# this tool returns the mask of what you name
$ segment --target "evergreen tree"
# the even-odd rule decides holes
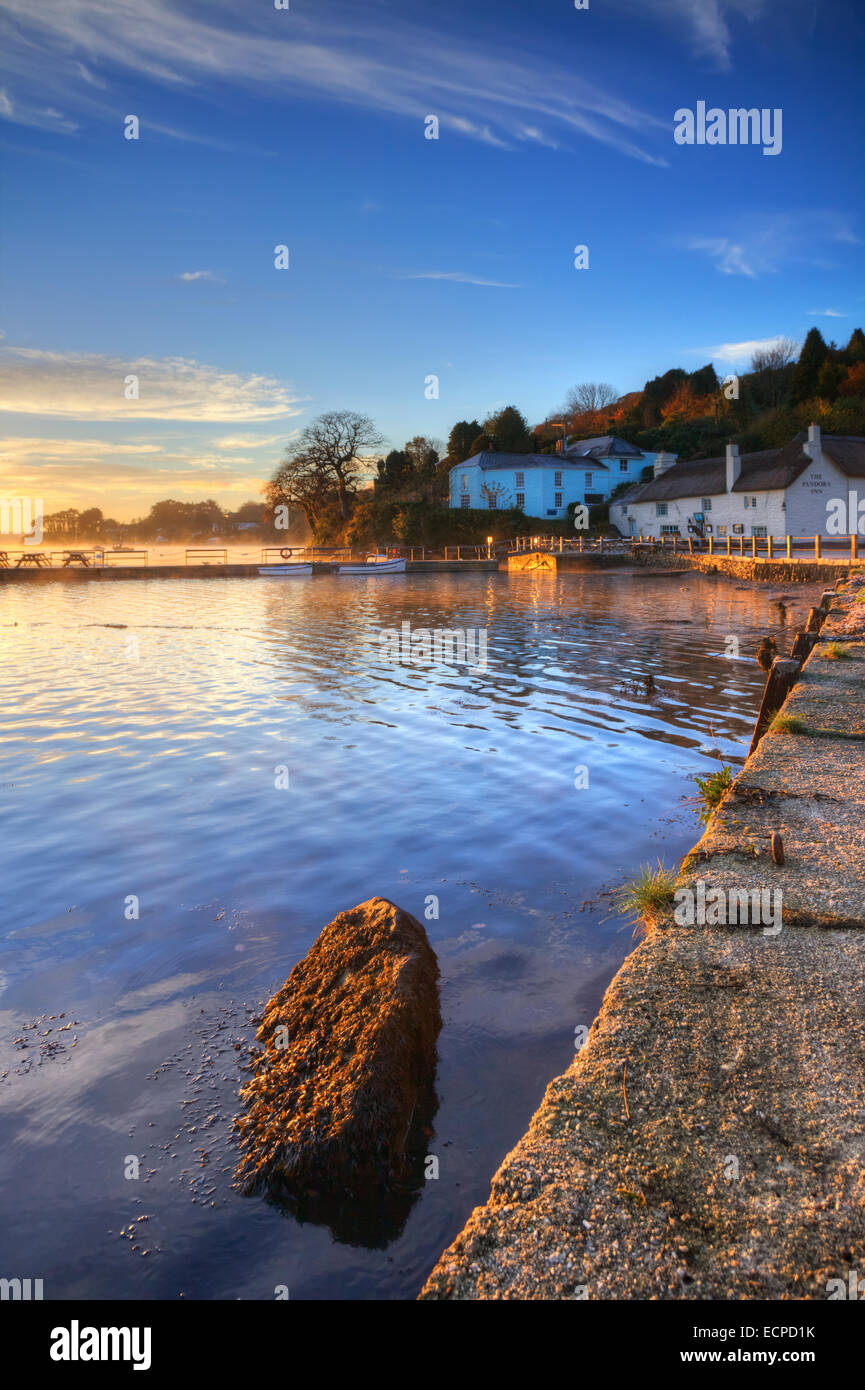
[[[463,420],[457,422],[451,430],[448,440],[447,454],[453,463],[462,463],[471,455],[473,443],[482,432],[480,423],[475,419],[470,422]]]
[[[851,335],[846,348],[846,354],[851,364],[853,364],[865,362],[865,335],[861,328],[856,328]]]
[[[495,449],[500,452],[531,453],[534,448],[534,442],[529,432],[527,420],[516,407],[508,406],[487,419],[484,423],[484,433],[493,440]]]
[[[828,355],[828,347],[818,329],[813,327],[807,334],[793,374],[791,386],[791,404],[796,405],[808,400],[815,396],[818,390],[818,379],[821,368]]]

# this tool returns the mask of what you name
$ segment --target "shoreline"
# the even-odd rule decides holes
[[[865,605],[854,599],[865,587],[859,578],[834,594],[818,640],[783,707],[800,732],[768,732],[747,760],[699,841],[680,866],[677,886],[783,890],[781,929],[676,924],[671,906],[660,910],[609,986],[587,1040],[569,1069],[551,1082],[528,1130],[493,1175],[490,1195],[435,1264],[420,1299],[826,1299],[865,1255],[865,902]],[[826,659],[827,641],[844,643],[847,659]],[[783,837],[784,864],[774,862],[770,838]]]

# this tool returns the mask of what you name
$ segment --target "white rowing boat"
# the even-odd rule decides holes
[[[406,558],[389,559],[376,557],[369,557],[366,563],[338,566],[338,575],[368,575],[387,573],[406,573]]]
[[[312,575],[313,567],[311,563],[290,563],[282,565],[260,566],[258,572],[260,576],[269,577],[284,577],[307,576]]]

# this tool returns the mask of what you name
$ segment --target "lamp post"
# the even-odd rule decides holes
[[[491,559],[491,548],[493,541],[493,537],[489,535],[486,539],[487,543],[488,554],[487,556],[488,560]]]

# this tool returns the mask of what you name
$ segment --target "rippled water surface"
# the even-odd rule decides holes
[[[3,802],[0,993],[0,1275],[45,1279],[45,1297],[270,1298],[285,1284],[293,1297],[413,1297],[435,1259],[488,1191],[492,1172],[523,1131],[548,1081],[572,1060],[574,1027],[591,1022],[609,979],[633,945],[630,926],[611,914],[608,892],[648,860],[675,861],[697,838],[692,776],[744,758],[764,678],[752,655],[764,633],[789,636],[814,596],[800,588],[779,608],[779,592],[691,576],[416,575],[353,579],[133,581],[0,587],[0,790]],[[422,917],[429,895],[439,898],[439,918],[425,922],[443,971],[437,1119],[429,1145],[440,1165],[397,1233],[382,1224],[374,1244],[354,1244],[233,1192],[231,1123],[253,1016],[337,911],[377,894]],[[486,628],[488,669],[406,666],[383,660],[380,633],[408,622],[416,628]],[[651,671],[657,691],[648,699],[632,684]],[[587,768],[589,787],[575,788],[577,766]]]

